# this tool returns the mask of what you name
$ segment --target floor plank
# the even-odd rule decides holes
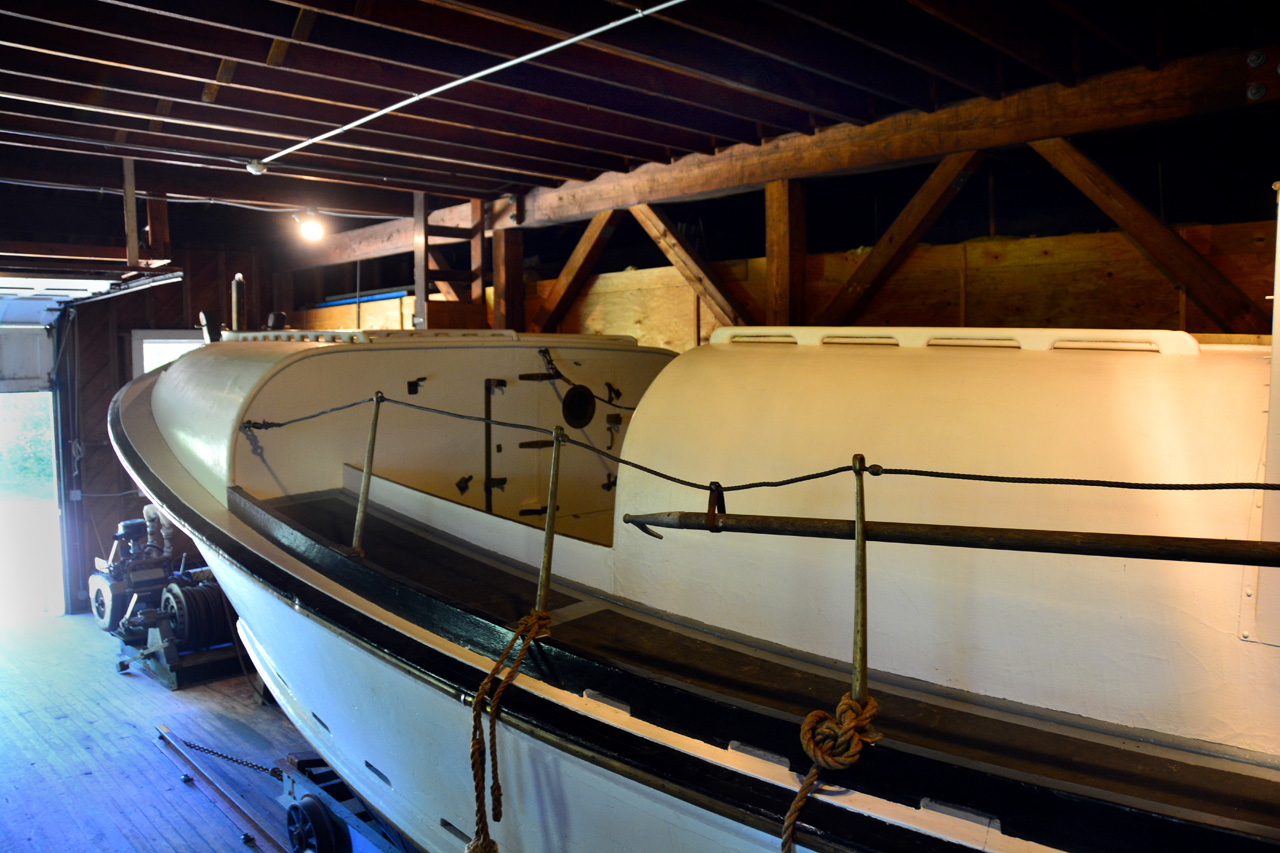
[[[0,842],[0,853],[79,850],[168,853],[246,850],[239,827],[195,786],[181,782],[181,771],[158,746],[156,725],[164,724],[185,739],[266,766],[308,746],[276,706],[261,706],[248,683],[241,676],[172,692],[139,671],[117,673],[118,644],[84,614],[0,625]],[[211,758],[202,764],[236,791],[270,809],[281,784],[263,773]]]

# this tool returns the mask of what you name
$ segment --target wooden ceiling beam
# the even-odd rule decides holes
[[[404,220],[390,220],[340,232],[327,234],[315,243],[299,243],[280,256],[277,271],[289,272],[405,254],[415,250],[413,229],[404,227]],[[428,231],[425,265],[429,272],[455,272],[439,262],[439,257],[432,258],[433,246],[469,239],[468,235],[459,229],[430,225]]]
[[[1158,52],[1159,10],[1154,0],[1126,0],[1118,3],[1113,0],[1048,0],[1053,7],[1096,36],[1119,50],[1142,66],[1154,71],[1158,68]]]
[[[1002,87],[999,74],[1000,54],[984,45],[958,35],[954,29],[926,12],[901,3],[873,3],[855,4],[842,0],[759,0],[764,3],[859,44],[859,49],[880,52],[978,95],[994,99],[1000,97]]]
[[[860,92],[832,80],[758,54],[748,57],[720,42],[649,16],[534,61],[538,65],[575,74],[598,76],[641,91],[658,92],[690,103],[711,105],[721,111],[784,130],[803,131],[810,127],[810,113],[826,116],[829,120],[865,122],[872,116],[873,104]],[[506,0],[432,1],[437,12],[424,17],[419,0],[381,0],[374,13],[380,20],[386,13],[383,6],[406,5],[423,33],[434,37],[442,22],[458,20],[449,32],[459,42],[514,57],[619,19],[624,12],[593,0],[558,0],[554,3],[531,3]],[[486,18],[484,26],[478,26],[474,17],[459,12],[468,12]]]
[[[272,153],[275,147],[248,140],[233,142],[196,135],[205,132],[201,128],[183,127],[184,133],[178,133],[175,128],[163,133],[137,129],[128,118],[109,115],[93,115],[97,122],[64,120],[0,110],[0,138],[46,144],[52,150],[90,152],[129,153],[139,159],[166,160],[184,159],[196,163],[216,162],[235,165]],[[405,166],[384,156],[373,163],[306,150],[278,172],[385,188],[390,186],[424,190],[434,194],[465,198],[480,195],[499,195],[513,191],[512,182],[462,175],[442,169]],[[376,165],[377,175],[367,172]],[[120,139],[127,132],[127,143]]]
[[[816,325],[843,325],[853,322],[865,309],[910,254],[932,224],[978,168],[985,155],[980,150],[950,154],[942,160],[843,286],[815,320]]]
[[[22,258],[45,261],[50,260],[69,260],[126,263],[128,259],[126,246],[111,246],[13,241],[0,241],[0,255],[9,258]],[[167,264],[168,260],[165,256],[156,254],[145,248],[140,248],[138,252],[139,262],[146,262],[146,266]],[[12,262],[6,261],[6,265],[12,266]]]
[[[611,82],[598,65],[594,74],[575,75],[526,63],[518,69],[490,76],[484,84],[505,86],[557,102],[572,102],[601,111],[639,117],[734,142],[758,140],[757,123],[690,100],[673,98],[659,91],[643,91]],[[495,63],[493,55],[440,43],[426,44],[418,37],[348,20],[342,27],[315,27],[308,42],[296,44],[294,60],[313,50],[321,50],[334,61],[356,57],[387,66],[387,71],[410,69],[430,73],[444,83]],[[147,0],[145,8],[121,0],[119,4],[151,13],[166,23],[165,32],[175,29],[175,21],[194,29],[219,28],[267,44],[285,33],[278,20],[279,6],[270,0],[238,0],[193,6],[185,0]],[[431,71],[420,64],[429,57]],[[553,109],[553,104],[544,104],[544,112]]]
[[[1093,77],[1070,89],[1049,83],[996,100],[974,99],[926,114],[900,113],[866,126],[834,126],[812,136],[790,135],[755,146],[734,146],[714,156],[691,154],[670,165],[646,164],[626,174],[606,174],[588,183],[530,191],[522,200],[523,224],[529,227],[583,219],[605,208],[715,197],[762,189],[768,181],[874,171],[934,160],[959,151],[999,148],[1045,138],[1140,126],[1280,101],[1280,86],[1272,84],[1258,101],[1245,100],[1249,83],[1274,77],[1274,68],[1250,69],[1244,59],[1246,51],[1227,51],[1164,63],[1159,71],[1136,68]],[[462,225],[466,214],[457,206],[439,212],[443,224]],[[506,201],[494,201],[494,217],[507,215]],[[1280,56],[1277,46],[1262,46],[1271,56]]]
[[[68,51],[74,52],[75,42],[85,37],[122,39],[138,46],[137,50],[178,50],[211,58],[233,57],[239,62],[238,79],[242,80],[247,63],[271,70],[262,60],[275,38],[284,37],[290,30],[283,20],[267,35],[227,25],[204,23],[190,16],[177,17],[184,25],[173,26],[174,17],[120,4],[112,5],[111,15],[103,15],[101,5],[91,0],[61,0],[57,3],[30,4],[20,13],[13,8],[0,7],[6,28],[13,21],[38,21],[68,30]],[[602,135],[643,140],[675,152],[712,151],[718,142],[712,133],[685,129],[666,122],[633,116],[611,107],[581,104],[574,98],[555,98],[491,81],[479,81],[450,91],[439,102],[465,105],[473,114],[477,109],[495,116],[489,126],[498,129],[527,116],[572,127],[591,128]],[[286,67],[294,73],[312,78],[309,87],[314,92],[349,81],[399,92],[384,102],[393,103],[409,93],[428,90],[454,79],[414,63],[367,56],[308,43],[292,43]],[[410,112],[426,114],[433,106],[419,102]],[[207,4],[201,9],[221,9],[220,4]]]
[[[807,89],[805,80],[788,78],[785,72],[758,75],[759,81],[748,85],[741,63],[719,62],[717,72],[610,48],[608,43],[592,40],[547,54],[529,62],[524,66],[607,83],[641,94],[666,98],[694,107],[711,107],[721,113],[786,130],[807,130],[810,125],[809,113],[816,107],[794,94]],[[484,14],[485,9],[451,2],[435,3],[418,0],[381,0],[365,9],[366,14],[348,14],[351,6],[342,0],[305,0],[305,8],[321,10],[348,20],[432,40],[431,51],[441,42],[459,51],[481,51],[493,61],[528,54],[587,29],[620,18],[622,13],[597,3],[566,9],[561,1],[554,4],[523,4],[520,18],[490,15],[481,23],[473,13]],[[643,40],[648,52],[683,56],[686,51],[669,44],[670,34]],[[715,65],[714,45],[702,45],[700,55],[691,60],[700,66]],[[838,98],[833,90],[820,96],[845,111],[857,99]],[[636,38],[627,32],[646,26],[641,20],[610,34],[623,40]],[[475,62],[462,53],[458,63]],[[831,80],[818,84],[832,90]],[[525,19],[536,14],[538,23]]]
[[[1097,165],[1064,138],[1036,140],[1030,146],[1120,226],[1139,249],[1226,333],[1269,334],[1272,327],[1271,317],[1180,236],[1161,221]]]
[[[136,164],[136,179],[139,193],[201,199],[210,199],[257,204],[276,204],[286,208],[315,208],[330,211],[403,217],[411,212],[411,193],[400,191],[299,180],[272,173],[255,177],[242,170],[198,169],[139,160]],[[123,189],[118,156],[81,153],[59,153],[51,156],[45,148],[3,144],[0,160],[0,181],[35,184],[50,187]]]
[[[1060,16],[1054,21],[1039,14],[1036,4],[1023,2],[1003,4],[996,11],[990,4],[972,0],[907,0],[912,4],[970,35],[1018,62],[1065,86],[1075,86],[1078,72],[1073,68],[1071,30]]]
[[[600,173],[601,169],[549,161],[499,149],[485,151],[422,137],[420,128],[408,127],[393,133],[380,124],[378,129],[358,128],[322,144],[326,148],[372,155],[377,154],[451,164],[475,174],[485,174],[514,183],[554,185],[566,179],[588,180]],[[154,114],[155,97],[105,89],[87,84],[37,78],[0,68],[0,98],[33,100],[77,112],[121,114],[149,121]],[[281,148],[331,129],[339,123],[278,113],[261,104],[256,110],[175,100],[164,123],[239,133],[275,136]]]
[[[557,279],[556,283],[537,312],[532,324],[534,333],[555,332],[585,286],[599,257],[616,228],[618,219],[625,214],[619,210],[608,210],[595,214]]]
[[[763,4],[744,4],[739,0],[699,0],[695,3],[684,3],[658,13],[653,17],[731,46],[738,51],[737,62],[745,70],[760,57],[830,79],[907,107],[928,110],[935,106],[927,73],[885,53],[862,49],[847,37],[803,18]],[[631,0],[612,0],[619,7],[632,8]]]
[[[5,67],[30,67],[33,55],[43,54],[93,65],[95,79],[114,78],[121,70],[166,76],[195,84],[209,79],[218,58],[198,52],[144,43],[107,33],[88,33],[54,24],[12,17],[5,19],[5,38],[15,59]],[[427,99],[406,112],[431,123],[432,131],[440,127],[464,128],[508,142],[542,141],[620,157],[625,161],[670,159],[670,148],[627,136],[607,134],[591,127],[577,127],[554,120],[553,116],[523,116],[490,107],[475,107],[445,99]],[[233,88],[274,92],[306,101],[354,106],[391,103],[405,96],[405,89],[316,75],[270,65],[270,56],[266,66],[240,60]]]
[[[701,260],[691,247],[677,232],[668,218],[649,204],[632,205],[629,210],[655,243],[722,325],[744,325],[758,314],[741,298],[731,295],[706,263]]]
[[[198,80],[144,69],[113,66],[106,77],[98,64],[64,56],[0,46],[0,68],[8,69],[7,74],[117,94],[163,100],[168,104],[165,116],[172,115],[174,102],[189,108],[185,114],[208,115],[212,122],[227,114],[221,107],[243,114],[288,117],[319,123],[325,127],[345,124],[369,114],[370,107],[318,98],[280,94],[252,86],[230,86],[221,90],[216,109],[198,109],[209,101],[195,98]],[[399,138],[393,144],[404,145],[406,140],[419,145],[424,141],[440,145],[459,146],[457,152],[486,163],[486,157],[505,156],[513,146],[512,135],[429,120],[419,116],[394,114],[379,121],[373,131]],[[557,174],[554,163],[581,170],[578,179],[601,171],[625,169],[629,161],[624,157],[570,145],[523,138],[516,143],[522,155],[531,158],[525,167],[563,178],[570,176]]]

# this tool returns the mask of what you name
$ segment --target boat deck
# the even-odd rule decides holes
[[[839,777],[840,784],[917,807],[927,798],[961,806],[979,820],[1000,819],[1005,834],[1018,834],[1016,823],[1055,820],[1031,785],[1046,788],[1051,796],[1078,795],[1120,806],[1280,841],[1280,774],[1272,769],[1017,717],[1008,710],[966,705],[952,697],[937,697],[873,678],[872,688],[882,708],[874,726],[885,736],[856,767]],[[808,765],[795,747],[799,721],[813,709],[831,709],[848,687],[847,676],[817,661],[795,658],[716,635],[556,583],[548,600],[553,620],[547,646],[563,653],[539,675],[581,692],[584,682],[567,675],[567,660],[579,659],[621,674],[594,690],[628,708],[634,717],[666,722],[679,715],[685,731],[717,743],[714,724],[699,719],[701,705],[728,705],[770,721],[757,728],[760,743],[719,745],[774,755],[802,774]],[[535,568],[508,562],[371,503],[364,535],[363,567],[393,585],[414,590],[492,625],[511,626],[531,609],[536,589]],[[293,532],[335,551],[351,539],[357,497],[349,491],[335,490],[264,502],[257,507]],[[1050,826],[1048,841],[1096,839],[1094,827]],[[673,691],[690,698],[685,709],[657,708]],[[1155,831],[1138,820],[1131,832]],[[1176,833],[1194,832],[1197,827],[1184,825]],[[1134,843],[1156,844],[1153,835]],[[467,646],[466,637],[448,637]]]

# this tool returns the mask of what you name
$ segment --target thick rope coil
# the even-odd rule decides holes
[[[474,838],[465,849],[465,853],[498,853],[497,843],[490,838],[484,788],[486,771],[483,711],[494,681],[502,670],[518,640],[521,646],[488,703],[490,716],[488,751],[491,763],[492,780],[490,794],[493,805],[493,820],[498,823],[502,817],[502,794],[498,771],[496,729],[502,695],[516,676],[533,639],[545,635],[551,620],[549,612],[533,610],[518,623],[515,633],[476,692],[472,708],[472,727],[470,755],[476,803],[476,830]]]
[[[835,716],[820,710],[810,713],[802,723],[800,737],[805,752],[814,762],[799,789],[784,819],[781,847],[782,853],[793,853],[795,828],[799,813],[816,784],[821,769],[840,770],[848,768],[860,758],[863,742],[862,733],[878,713],[878,702],[870,696],[863,707],[848,692],[839,701]]]

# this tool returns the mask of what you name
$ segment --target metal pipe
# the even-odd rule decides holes
[[[861,705],[865,705],[868,695],[868,667],[867,644],[868,621],[867,600],[867,562],[864,483],[865,459],[862,454],[855,454],[852,460],[852,466],[855,477],[855,604],[851,682],[851,695]]]
[[[867,541],[982,549],[1240,565],[1280,567],[1280,542],[1016,529],[867,521],[864,528]],[[730,514],[717,514],[713,520],[713,531],[838,539],[855,539],[856,521],[829,519]],[[662,537],[647,528],[697,529],[708,530],[706,513],[677,511],[624,516],[624,522],[635,525],[656,538]]]
[[[355,520],[351,549],[362,555],[362,540],[371,480],[380,407],[385,398],[381,391],[376,391],[373,398],[373,409],[362,476],[361,485]]]
[[[553,435],[553,440],[549,492],[544,533],[544,546],[536,597],[535,610],[546,611],[547,601],[549,591],[553,550],[561,448],[565,435],[562,427],[556,426]]]

